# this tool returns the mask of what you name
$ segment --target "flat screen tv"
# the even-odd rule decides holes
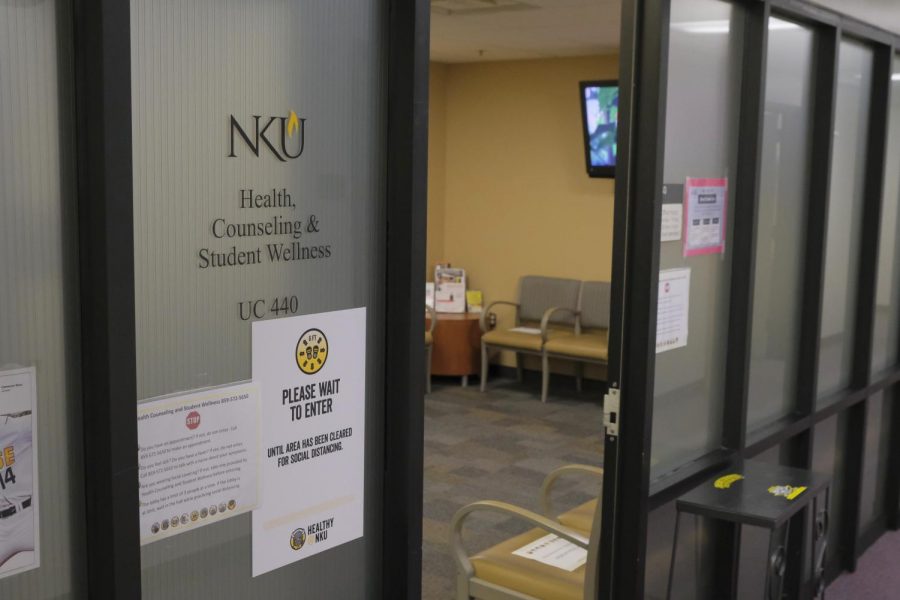
[[[580,83],[582,118],[586,164],[589,177],[615,177],[617,134],[618,102],[619,90],[617,81],[585,81]]]

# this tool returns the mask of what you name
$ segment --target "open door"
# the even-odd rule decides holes
[[[897,314],[896,236],[897,148],[889,142],[896,120],[896,35],[804,1],[624,0],[620,128],[615,231],[610,386],[619,390],[606,410],[621,406],[615,422],[607,426],[601,574],[604,598],[665,598],[667,579],[674,579],[672,598],[760,597],[771,560],[756,528],[700,519],[681,536],[675,527],[678,498],[722,472],[740,474],[746,460],[812,471],[833,480],[827,518],[806,508],[792,517],[786,546],[785,593],[790,598],[816,598],[842,570],[853,569],[861,552],[897,519],[898,489],[889,474],[896,464],[888,448],[896,448]]]

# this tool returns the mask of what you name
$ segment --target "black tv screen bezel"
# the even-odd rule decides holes
[[[590,136],[587,119],[585,90],[589,87],[619,87],[619,80],[592,80],[590,81],[581,81],[579,84],[581,111],[581,125],[583,136],[583,145],[586,169],[589,176],[593,178],[614,178],[615,174],[616,166],[593,166],[591,163],[589,142]],[[616,131],[618,135],[618,120],[616,126]]]

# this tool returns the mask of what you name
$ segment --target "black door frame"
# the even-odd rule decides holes
[[[614,239],[613,327],[610,347],[611,385],[617,376],[621,389],[620,439],[606,440],[608,471],[617,468],[619,484],[604,492],[604,543],[601,564],[602,598],[644,598],[648,514],[699,484],[714,472],[783,444],[794,466],[810,467],[815,450],[814,425],[837,414],[847,414],[844,510],[835,523],[840,529],[842,544],[829,551],[828,579],[832,579],[843,569],[853,570],[862,551],[887,529],[900,527],[900,479],[888,478],[884,491],[887,514],[869,531],[860,531],[860,490],[868,397],[883,391],[891,422],[891,473],[900,468],[900,406],[895,407],[900,365],[869,377],[881,205],[885,164],[892,59],[900,47],[900,36],[801,0],[723,0],[744,6],[746,17],[742,97],[738,127],[742,138],[736,189],[741,219],[735,220],[728,350],[725,388],[729,399],[724,410],[721,447],[651,482],[650,475],[660,219],[662,196],[670,0],[623,0],[619,152]],[[763,430],[746,433],[749,358],[762,123],[764,105],[767,20],[769,14],[806,24],[816,31],[815,93],[816,101],[810,145],[815,172],[810,174],[804,288],[799,360],[801,376],[797,386],[794,413]],[[830,180],[838,50],[843,35],[872,46],[875,60],[869,122],[854,350],[853,376],[850,386],[817,407],[815,390],[821,313],[828,189]],[[716,556],[736,558],[737,538],[716,534]],[[804,581],[789,581],[791,598],[808,592]]]
[[[84,446],[87,533],[88,593],[95,600],[137,599],[141,598],[141,566],[138,521],[138,493],[133,213],[130,8],[128,0],[76,0],[74,8],[77,163],[81,307]],[[388,0],[388,96],[387,167],[385,355],[393,358],[384,375],[384,453],[382,586],[384,598],[421,598],[422,449],[424,384],[422,296],[421,275],[424,271],[426,208],[429,26],[430,6],[426,0]]]

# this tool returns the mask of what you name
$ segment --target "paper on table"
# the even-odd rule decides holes
[[[540,335],[542,330],[538,328],[524,327],[516,327],[509,330],[513,332],[526,334],[535,335]]]
[[[554,534],[549,534],[534,541],[514,551],[512,554],[525,558],[534,560],[550,566],[572,572],[586,563],[587,554],[586,550]]]

